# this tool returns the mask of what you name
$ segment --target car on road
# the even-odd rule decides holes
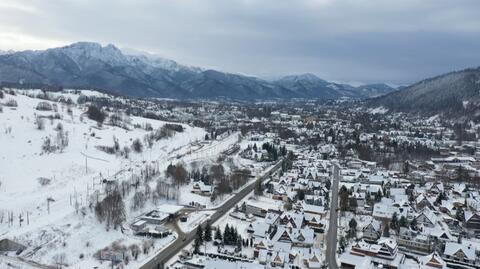
[[[183,236],[182,241],[186,241],[186,237],[184,237]]]

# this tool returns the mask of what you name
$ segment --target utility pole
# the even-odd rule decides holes
[[[50,202],[52,202],[55,200],[53,198],[49,197],[47,199],[47,210],[49,215],[50,213]]]

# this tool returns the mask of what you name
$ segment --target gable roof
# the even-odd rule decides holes
[[[444,254],[447,255],[451,256],[455,256],[459,254],[464,255],[465,258],[469,260],[474,260],[476,257],[475,253],[475,249],[471,244],[467,245],[460,244],[455,242],[446,242],[445,247]]]

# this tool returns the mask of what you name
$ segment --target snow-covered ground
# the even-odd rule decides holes
[[[198,212],[193,212],[189,214],[188,220],[184,222],[178,221],[179,226],[184,233],[187,233],[191,231],[195,228],[201,223],[205,221],[208,218],[215,212],[213,211],[196,211]]]
[[[378,107],[372,109],[369,109],[369,112],[372,114],[384,114],[388,112],[388,109],[382,106]]]
[[[0,238],[10,238],[29,247],[21,254],[26,258],[48,265],[53,264],[59,255],[65,254],[65,263],[74,268],[110,267],[108,262],[101,265],[93,258],[93,254],[116,241],[127,246],[134,244],[141,244],[144,239],[132,235],[131,230],[106,230],[104,224],[98,222],[90,205],[89,197],[96,191],[102,191],[104,187],[103,179],[122,181],[139,172],[147,164],[151,164],[163,172],[169,163],[169,153],[179,150],[189,152],[190,143],[203,140],[205,133],[203,129],[183,125],[185,132],[177,133],[171,138],[159,140],[150,149],[145,146],[142,153],[131,152],[127,158],[98,150],[95,146],[112,146],[115,136],[121,148],[125,146],[129,147],[136,138],[142,139],[148,132],[141,128],[131,128],[127,130],[105,124],[100,127],[85,115],[85,106],[71,105],[71,113],[67,113],[67,105],[60,103],[32,98],[19,94],[15,96],[6,94],[2,102],[12,99],[19,103],[16,108],[4,107],[0,117]],[[55,141],[58,133],[55,129],[60,122],[63,126],[64,133],[68,133],[68,145],[62,152],[50,153],[42,153],[41,147],[46,136]],[[34,109],[41,100],[57,106],[60,119],[44,119],[45,130],[39,130],[35,122],[36,116],[48,116],[56,113],[52,111],[39,111]],[[155,129],[163,126],[166,122],[132,116],[130,126],[150,124]],[[126,199],[127,224],[141,213],[131,209],[131,199]],[[159,249],[173,240],[173,236],[155,241],[155,249]],[[49,184],[43,185],[39,182],[40,177],[50,179]],[[65,97],[78,98],[74,93],[65,93]],[[156,207],[152,204],[148,203],[143,210]],[[9,215],[13,215],[13,223],[7,221]],[[135,262],[130,262],[129,267],[135,268]],[[146,255],[140,255],[139,259],[146,259]]]

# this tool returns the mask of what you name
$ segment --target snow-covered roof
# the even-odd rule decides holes
[[[470,260],[474,260],[476,257],[475,253],[475,249],[471,244],[467,245],[461,244],[454,242],[447,242],[445,245],[444,255],[455,256],[455,255],[460,252],[464,252],[463,253],[466,259]]]
[[[340,263],[356,266],[353,268],[364,268],[366,269],[371,268],[371,257],[367,256],[362,256],[351,254],[347,252],[346,252],[341,255],[340,255],[339,259]]]
[[[325,214],[325,208],[323,206],[319,206],[308,204],[303,201],[302,205],[304,212],[308,212],[318,214]]]
[[[446,263],[440,256],[437,252],[434,252],[426,256],[419,257],[419,261],[421,265],[427,268],[446,268]]]
[[[167,204],[163,204],[158,207],[157,208],[156,210],[163,213],[170,214],[175,214],[179,212],[179,211],[185,207],[178,205]]]

